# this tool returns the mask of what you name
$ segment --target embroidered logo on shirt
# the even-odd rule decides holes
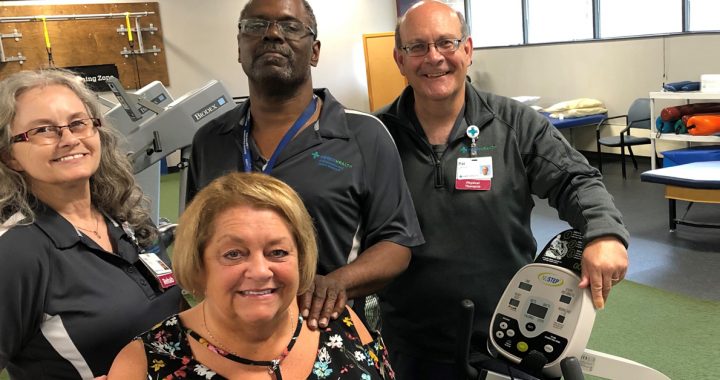
[[[318,166],[326,167],[334,171],[340,172],[346,169],[352,168],[352,164],[335,158],[331,156],[321,154],[317,151],[313,151],[311,154],[312,158],[317,162]]]
[[[477,150],[480,151],[486,151],[495,150],[497,146],[493,145],[489,145],[491,146],[481,146],[477,147]],[[462,154],[466,154],[469,152],[469,148],[465,146],[460,147],[460,151]]]

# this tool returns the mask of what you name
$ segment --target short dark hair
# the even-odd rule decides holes
[[[316,40],[318,36],[317,21],[313,10],[307,0],[302,0],[303,5],[310,18],[310,26],[313,32],[313,39]],[[241,20],[245,18],[247,11],[248,7],[252,4],[254,0],[250,0],[242,9],[240,15]]]
[[[460,22],[461,34],[462,32],[461,38],[463,39],[470,35],[470,30],[466,20],[462,12],[456,10],[455,12]],[[405,18],[407,14],[407,10],[406,13],[398,19],[395,30],[395,48],[399,50],[402,46],[402,42],[400,34],[400,27]]]

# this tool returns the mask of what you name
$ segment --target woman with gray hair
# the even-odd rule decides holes
[[[66,70],[21,71],[0,81],[0,234],[0,369],[7,368],[12,379],[87,379],[107,373],[114,357],[130,339],[159,321],[179,311],[183,299],[171,273],[162,268],[161,262],[170,263],[163,246],[158,242],[157,231],[150,219],[142,193],[135,183],[128,160],[118,148],[118,136],[104,121],[94,94],[85,86],[81,78]]]

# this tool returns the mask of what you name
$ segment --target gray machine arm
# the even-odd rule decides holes
[[[199,128],[223,114],[233,109],[235,105],[230,95],[220,82],[212,80],[199,89],[189,92],[174,101],[160,82],[154,82],[134,94],[126,93],[117,79],[113,78],[107,82],[120,103],[106,115],[120,132],[127,136],[127,151],[131,159],[135,173],[139,173],[168,155],[191,144],[193,136]]]
[[[152,165],[169,154],[176,151],[189,146],[195,133],[199,128],[234,108],[235,104],[225,88],[220,82],[213,80],[202,87],[186,94],[167,105],[163,111],[141,124],[139,128],[131,132],[128,136],[129,147],[128,151],[132,158],[133,167],[136,173]]]
[[[173,99],[162,83],[158,81],[154,81],[145,86],[141,89],[134,93],[129,93],[125,91],[119,81],[115,77],[110,77],[107,81],[108,84],[119,103],[115,103],[101,97],[99,99],[105,105],[111,108],[104,116],[110,121],[114,128],[118,130],[122,135],[128,136],[140,128],[142,124],[164,111],[165,107],[172,103]],[[154,107],[150,108],[141,105],[142,104],[152,103]]]
[[[213,79],[202,87],[173,100],[166,88],[158,81],[153,82],[134,93],[127,93],[116,78],[111,78],[107,83],[120,104],[111,103],[105,99],[101,99],[102,103],[113,107],[104,115],[120,133],[126,136],[125,149],[130,159],[137,181],[150,200],[155,222],[159,221],[159,190],[160,176],[159,161],[180,149],[183,161],[188,159],[188,148],[191,144],[194,135],[199,128],[236,107],[232,98],[222,84]],[[183,208],[185,193],[183,189],[186,181],[187,171],[183,169],[181,177],[180,212]]]

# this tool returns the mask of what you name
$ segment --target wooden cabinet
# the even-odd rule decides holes
[[[655,122],[657,116],[656,111],[656,100],[672,100],[683,101],[686,103],[711,100],[720,101],[720,93],[686,92],[649,92],[650,101],[651,121],[651,145],[652,149],[651,156],[651,168],[656,170],[656,141],[660,140],[683,141],[689,144],[693,142],[716,143],[720,143],[720,136],[696,136],[688,134],[662,133],[658,133]]]
[[[369,104],[371,112],[384,106],[392,102],[402,91],[407,86],[407,82],[398,69],[393,57],[394,39],[394,32],[387,33],[367,34],[363,35],[363,41],[365,56],[368,90]]]

